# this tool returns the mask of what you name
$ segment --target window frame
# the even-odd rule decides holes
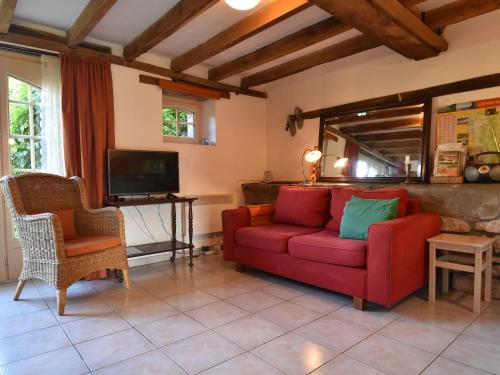
[[[163,133],[163,127],[165,123],[173,123],[169,121],[164,122],[162,118],[162,133],[163,137],[169,137],[177,139],[196,140],[196,123],[197,119],[196,112],[190,109],[177,106],[166,106],[162,108],[162,116],[164,110],[171,109],[175,110],[175,119],[176,135],[168,135]],[[192,125],[193,129],[193,136],[185,136],[179,135],[180,124],[184,124],[187,126]],[[183,121],[179,121],[179,112],[184,112],[193,116],[193,122]]]
[[[36,141],[42,141],[42,134],[35,135],[35,114],[34,107],[41,107],[41,98],[39,102],[33,101],[33,88],[39,89],[41,94],[42,88],[22,78],[13,74],[7,74],[7,118],[9,166],[10,171],[14,174],[20,174],[41,171],[41,168],[36,167],[37,160],[36,155]],[[24,168],[14,168],[12,161],[12,156],[10,140],[12,139],[19,139],[28,140],[30,144],[30,164],[31,168],[28,169]],[[27,105],[28,107],[29,135],[21,134],[11,134],[11,104],[16,104]],[[28,86],[28,101],[13,99],[10,98],[9,91],[10,86],[9,82],[10,78],[20,81]]]

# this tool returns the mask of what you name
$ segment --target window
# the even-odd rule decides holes
[[[194,138],[195,134],[194,128],[195,126],[195,116],[194,112],[186,109],[175,107],[167,107],[162,110],[162,131],[164,136],[178,137],[187,138]]]
[[[40,107],[41,89],[17,78],[9,76],[8,79],[9,147],[12,173],[16,175],[41,169],[41,124]]]

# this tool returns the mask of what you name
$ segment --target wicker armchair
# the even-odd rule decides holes
[[[34,173],[13,177],[7,176],[0,179],[0,185],[5,197],[16,229],[19,235],[23,254],[23,268],[13,300],[18,300],[27,279],[40,278],[57,289],[58,315],[64,314],[67,288],[74,282],[95,271],[107,268],[122,269],[125,285],[129,289],[128,266],[125,245],[124,223],[122,213],[117,208],[89,209],[83,182],[79,177],[66,178],[54,175]],[[75,256],[66,256],[62,220],[53,212],[65,209],[74,209],[74,218],[77,237],[83,239],[88,239],[92,236],[114,236],[115,243],[120,243],[111,248]]]

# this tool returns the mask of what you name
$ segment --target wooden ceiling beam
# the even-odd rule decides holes
[[[351,134],[356,133],[356,134],[365,133],[387,131],[391,131],[397,129],[413,129],[422,127],[422,118],[408,118],[406,119],[398,119],[386,121],[368,123],[364,123],[356,125],[343,125],[339,127],[342,132]]]
[[[127,61],[122,57],[103,52],[88,47],[81,44],[75,49],[71,48],[66,45],[66,39],[57,35],[26,28],[17,27],[13,30],[14,25],[12,25],[8,34],[0,34],[0,41],[59,53],[71,53],[86,56],[96,56],[108,61],[113,64],[124,66],[150,73],[170,78],[178,82],[188,82],[199,86],[211,88],[218,90],[262,98],[266,98],[267,94],[261,91],[246,89],[237,86],[225,84],[187,74],[174,72],[169,69],[154,65],[138,61]]]
[[[124,55],[125,59],[130,61],[145,53],[151,49],[203,13],[218,2],[218,0],[179,0],[176,4],[132,41],[124,47]]]
[[[431,10],[424,13],[425,22],[431,29],[441,29],[447,26],[496,10],[500,8],[500,0],[475,0],[472,2],[469,0],[458,0],[453,2]]]
[[[362,149],[382,159],[388,163],[392,165],[397,166],[398,162],[391,158],[386,156],[379,151],[369,146],[356,138],[337,129],[333,127],[329,126],[325,126],[325,130],[324,131],[351,141],[358,145]]]
[[[220,80],[251,69],[289,54],[310,46],[344,32],[353,28],[349,25],[342,23],[334,17],[331,17],[322,21],[307,27],[261,48],[216,67],[209,70],[209,79]],[[403,4],[409,7],[422,2],[424,0],[403,0]]]
[[[318,6],[347,24],[351,25],[360,31],[406,57],[417,60],[433,57],[447,49],[448,43],[440,36],[435,33],[413,13],[397,0],[353,0],[349,1],[341,0],[311,0]]]
[[[89,2],[72,26],[68,32],[67,37],[67,42],[68,46],[74,48],[82,42],[107,13],[116,2],[116,0],[90,0]]]
[[[358,115],[358,113],[341,116],[334,117],[325,119],[324,122],[327,126],[328,125],[365,122],[365,121],[407,116],[415,115],[423,113],[423,104],[418,106],[386,109],[373,111],[369,112],[364,112],[364,115]]]
[[[366,144],[375,149],[382,149],[380,148],[387,149],[393,148],[416,147],[421,147],[422,143],[422,140],[418,139],[415,139],[411,140],[390,140],[376,141],[372,141],[366,142]]]
[[[241,86],[246,88],[251,87],[258,86],[265,83],[277,80],[308,69],[312,67],[336,60],[364,51],[380,46],[382,44],[363,35],[360,35],[350,39],[298,58],[242,78],[241,82]]]
[[[370,0],[380,13],[384,14],[388,18],[410,34],[414,36],[419,40],[436,51],[438,53],[448,50],[448,42],[443,37],[438,34],[428,25],[421,20],[421,15],[419,12],[415,13],[409,9],[398,0]]]
[[[173,81],[145,75],[141,74],[139,77],[139,81],[142,83],[154,85],[166,90],[197,97],[197,98],[212,99],[218,99],[222,98],[229,99],[230,95],[228,92],[202,87],[196,85],[176,82]]]
[[[0,34],[6,34],[9,30],[10,25],[11,25],[15,10],[17,4],[17,0],[0,0]]]
[[[301,11],[311,6],[313,4],[306,0],[277,0],[246,17],[236,23],[203,43],[172,60],[171,67],[173,71],[181,72],[208,59],[233,46]]]
[[[400,140],[421,139],[424,133],[420,130],[409,130],[411,131],[406,131],[394,132],[389,135],[385,133],[377,134],[370,134],[355,136],[356,139],[361,142],[367,142],[379,140],[388,140],[388,138],[391,140]]]
[[[54,51],[59,52],[63,51],[70,52],[74,52],[76,51],[67,45],[67,38],[53,33],[34,29],[29,27],[21,26],[16,24],[12,24],[9,30],[9,32],[5,40],[9,39],[20,40],[20,45],[22,41],[34,42],[34,44],[40,43],[49,45],[55,48]],[[87,51],[91,54],[94,53],[111,54],[111,48],[107,46],[82,41],[77,47],[80,52]],[[30,46],[37,48],[36,45],[26,44]]]
[[[209,70],[209,79],[220,80],[228,77],[251,69],[281,57],[312,45],[349,30],[351,27],[342,23],[334,17],[331,17],[322,21],[307,27],[276,41],[261,48],[216,67]]]
[[[383,148],[385,149],[379,148],[374,148],[385,155],[390,156],[402,155],[411,154],[416,155],[416,154],[420,155],[422,150],[421,148],[417,147],[409,147],[405,148]]]
[[[258,85],[266,83],[298,73],[313,67],[345,57],[339,50],[345,48],[349,41],[353,44],[361,43],[353,38],[344,42],[326,48],[270,68],[250,75],[242,79],[242,86],[247,87],[258,86],[252,83],[257,81]],[[432,25],[441,25],[441,27],[447,26],[449,22],[454,23],[467,19],[463,16],[450,17],[447,12],[452,13],[460,14],[464,11],[463,0],[458,0],[446,6],[447,11],[446,13],[439,8],[426,12],[426,19],[432,20]],[[473,12],[465,12],[471,17],[473,17],[493,11],[500,8],[500,0],[492,0],[496,5],[492,4],[477,9]],[[370,38],[365,36],[366,40],[362,42],[367,44],[366,49],[354,52],[355,53],[362,52],[380,46],[380,43],[374,43]],[[322,58],[315,57],[320,55]],[[373,43],[371,46],[370,41]]]

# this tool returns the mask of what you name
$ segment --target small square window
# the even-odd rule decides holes
[[[194,128],[195,126],[195,116],[194,112],[186,109],[174,107],[167,107],[162,109],[162,132],[164,136],[187,138],[194,138],[195,134]]]

